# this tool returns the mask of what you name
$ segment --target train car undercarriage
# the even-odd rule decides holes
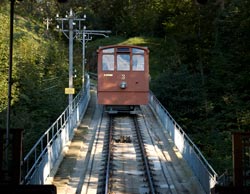
[[[105,112],[107,112],[109,114],[127,113],[130,114],[137,114],[141,112],[140,107],[139,105],[106,105],[104,106],[105,108]]]

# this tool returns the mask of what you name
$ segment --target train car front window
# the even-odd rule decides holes
[[[102,70],[105,71],[114,71],[114,55],[103,55],[102,58]]]
[[[129,71],[130,69],[130,55],[126,54],[117,54],[117,70],[120,71]]]
[[[133,48],[132,51],[133,54],[144,54],[144,50],[136,48]]]
[[[114,48],[106,48],[108,49],[103,49],[103,51],[101,52],[106,53],[114,53]]]
[[[133,55],[132,60],[132,70],[135,71],[144,71],[144,55]]]
[[[130,52],[129,48],[127,47],[120,47],[122,48],[117,48],[117,52],[120,53],[118,52],[123,53],[128,52],[126,53]]]

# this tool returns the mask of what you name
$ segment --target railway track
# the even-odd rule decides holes
[[[100,180],[99,184],[98,193],[106,193],[104,194],[113,193],[153,193],[151,194],[157,193],[156,185],[151,167],[153,163],[150,163],[146,149],[145,150],[144,138],[140,128],[141,124],[141,120],[136,116],[129,116],[123,115],[121,116],[110,116],[109,121],[108,131],[109,131],[107,136],[108,142],[104,148],[105,157],[104,174]]]
[[[92,156],[81,192],[81,194],[86,193],[96,193],[103,194],[114,193],[118,194],[131,193],[143,194],[150,193],[154,194],[157,193],[170,193],[193,193],[197,191],[192,181],[194,177],[190,174],[186,174],[186,178],[182,177],[186,170],[182,170],[179,165],[176,166],[169,164],[178,158],[174,159],[171,155],[177,153],[171,153],[166,150],[165,141],[169,141],[168,137],[163,137],[167,134],[158,133],[162,137],[157,137],[157,133],[153,132],[152,128],[158,129],[155,125],[155,121],[152,120],[153,115],[149,115],[149,110],[144,109],[145,114],[134,115],[134,116],[122,114],[111,116],[105,113],[103,113],[100,119],[100,124],[96,132],[95,141],[91,154]],[[165,140],[161,140],[161,138],[166,138]]]
[[[73,167],[73,172],[69,175],[70,179],[67,182],[59,177],[55,179],[64,181],[65,186],[61,188],[59,193],[76,194],[98,194],[110,193],[123,194],[127,193],[131,194],[135,193],[140,194],[158,193],[163,194],[177,194],[196,193],[203,194],[204,192],[192,172],[175,147],[167,133],[162,128],[151,110],[148,106],[141,106],[141,114],[133,116],[121,114],[111,116],[103,112],[101,106],[98,106],[96,110],[97,115],[93,116],[92,123],[89,127],[89,134],[86,136],[84,145],[77,165]]]

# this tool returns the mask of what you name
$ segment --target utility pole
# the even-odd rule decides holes
[[[73,84],[73,41],[75,37],[74,34],[74,32],[78,32],[82,27],[82,22],[85,21],[85,17],[83,18],[75,18],[75,16],[72,10],[73,9],[70,9],[69,16],[65,16],[65,18],[59,18],[59,15],[57,15],[56,19],[59,23],[60,20],[60,25],[57,25],[57,27],[69,40],[69,87],[67,88],[65,88],[65,93],[69,95],[69,109],[70,113],[72,113],[72,109],[73,95],[75,92]],[[67,27],[68,25],[68,29],[66,29]]]
[[[85,69],[85,50],[87,41],[92,40],[92,36],[100,36],[109,37],[105,34],[111,33],[111,31],[99,30],[86,30],[86,26],[82,25],[82,22],[86,20],[86,15],[83,16],[85,17],[81,19],[75,18],[73,11],[70,8],[70,15],[65,17],[66,18],[59,18],[58,14],[56,20],[61,22],[61,26],[58,25],[57,28],[60,29],[69,40],[69,89],[67,93],[69,94],[69,104],[70,108],[73,100],[74,89],[73,86],[73,40],[76,38],[81,41],[82,45],[82,87],[84,90],[85,79],[84,81]],[[66,26],[65,21],[69,23],[67,24],[69,28],[70,29],[66,29]]]
[[[91,40],[92,40],[92,37],[97,35],[98,36],[104,36],[105,38],[109,37],[106,35],[112,32],[111,31],[105,30],[86,30],[86,26],[84,26],[82,30],[78,32],[78,36],[79,34],[78,39],[81,41],[82,45],[82,88],[84,88],[85,81],[84,77],[85,73],[85,51],[86,43]]]
[[[51,19],[47,17],[47,18],[44,19],[44,21],[46,24],[46,29],[48,32],[49,28],[49,25],[52,20],[53,19]]]
[[[10,125],[11,120],[10,116],[11,112],[11,108],[12,90],[12,77],[13,59],[13,37],[14,31],[13,33],[14,21],[14,14],[15,0],[11,0],[10,3],[10,32],[9,51],[9,61],[8,80],[8,99],[6,124],[6,133],[4,151],[5,149],[5,164],[8,164],[8,155],[9,143]]]

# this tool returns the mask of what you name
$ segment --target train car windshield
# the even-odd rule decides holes
[[[105,71],[114,71],[114,65],[115,67],[114,63],[115,59],[114,61],[114,48],[106,48],[108,49],[103,49],[102,62],[102,70]]]
[[[102,70],[105,71],[114,71],[115,69],[118,71],[130,71],[132,68],[132,71],[144,71],[145,69],[145,52],[144,50],[139,48],[120,47],[118,48],[106,48],[102,50]]]
[[[133,48],[132,51],[133,56],[132,57],[132,70],[135,71],[144,71],[144,50],[142,49],[137,48]]]
[[[144,71],[144,55],[133,55],[132,60],[132,70],[135,71]]]
[[[144,54],[144,50],[136,48],[133,48],[132,51],[133,54]]]
[[[117,70],[120,71],[129,71],[130,69],[130,55],[128,54],[117,54]]]
[[[105,71],[114,71],[114,55],[103,55],[102,58],[102,70]]]
[[[114,53],[114,48],[109,48],[107,49],[103,49],[103,53]]]

